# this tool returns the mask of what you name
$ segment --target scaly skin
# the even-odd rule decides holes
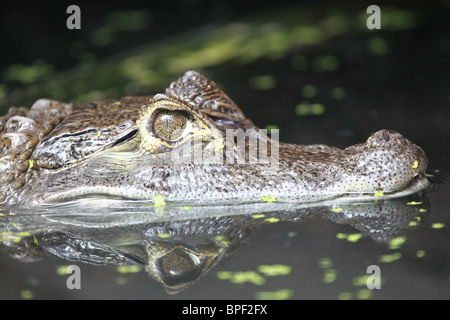
[[[165,205],[214,206],[263,203],[270,198],[281,204],[303,204],[332,200],[337,202],[374,199],[380,196],[397,197],[417,192],[429,185],[425,175],[427,159],[422,149],[393,131],[383,130],[376,132],[364,143],[340,149],[323,145],[298,145],[279,143],[262,134],[229,97],[224,94],[213,82],[198,73],[189,71],[172,84],[164,93],[149,97],[130,97],[87,104],[80,106],[42,99],[37,101],[31,108],[12,108],[0,120],[0,200],[3,208],[37,208],[77,201],[81,206],[86,199],[150,200],[163,199]],[[241,155],[234,140],[226,139],[228,129],[242,129],[260,143],[266,143],[270,156],[278,154],[279,161],[271,164],[252,161],[248,154]],[[195,149],[188,146],[195,141],[211,154],[228,155],[233,162],[222,161],[214,162],[192,160]],[[251,149],[255,146],[247,141],[246,146]]]

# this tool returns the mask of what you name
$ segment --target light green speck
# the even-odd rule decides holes
[[[312,104],[311,109],[313,115],[320,115],[324,114],[325,110],[325,108],[322,104],[318,103],[314,103],[316,104]]]
[[[406,237],[398,237],[391,239],[389,242],[389,248],[392,249],[397,249],[406,242]]]
[[[346,239],[348,236],[348,234],[342,233],[337,233],[336,236],[336,238],[341,239]]]
[[[337,271],[334,269],[324,269],[324,273],[322,279],[323,282],[326,283],[331,283],[335,281],[337,276]]]
[[[417,169],[419,164],[417,160],[415,160],[413,165],[412,166],[413,169]]]
[[[382,38],[375,36],[373,36],[368,40],[367,45],[368,48],[371,53],[375,55],[384,55],[388,53],[389,53],[389,46],[387,42],[387,41]]]
[[[102,131],[100,130],[98,130],[97,135],[99,138],[102,134]]]
[[[259,214],[255,215],[252,215],[253,218],[257,219],[261,218],[264,218],[266,216],[263,214]]]
[[[218,151],[224,149],[225,147],[224,143],[224,139],[217,139],[214,143],[214,151]]]
[[[57,275],[65,275],[69,273],[69,269],[68,271],[69,265],[61,265],[63,266],[58,266],[56,270]]]
[[[17,236],[22,237],[26,237],[31,236],[30,232],[18,232],[14,234]]]
[[[184,210],[188,210],[192,209],[192,207],[186,206],[183,207]]]
[[[15,243],[17,243],[21,241],[21,237],[20,237],[16,235],[11,232],[3,232],[1,233],[0,234],[0,241],[4,241],[6,242],[11,241]]]
[[[339,207],[337,208],[330,209],[330,211],[335,212],[342,212],[343,210],[343,208]]]
[[[224,149],[225,145],[224,147],[224,144],[217,144],[214,149],[214,151],[218,151],[222,149]]]
[[[300,116],[303,116],[309,114],[309,105],[305,104],[300,104],[295,107],[295,113]]]
[[[127,266],[123,265],[117,267],[117,271],[122,274],[132,273],[136,273],[140,271],[141,269],[141,267],[136,265]]]
[[[416,252],[416,256],[419,258],[423,258],[425,255],[425,251],[423,250],[419,250]]]
[[[383,190],[379,190],[381,191],[374,190],[374,197],[382,197],[384,196],[384,192]]]
[[[355,286],[366,286],[367,284],[367,282],[368,278],[372,275],[366,274],[368,275],[363,275],[356,277],[355,276],[352,280],[352,285]]]
[[[228,271],[220,271],[216,273],[218,274],[217,275],[218,279],[223,280],[227,280],[231,279],[231,278],[233,274],[232,272]]]
[[[412,202],[408,202],[407,205],[421,205],[422,203],[423,202],[410,201]]]
[[[340,292],[339,294],[338,292],[338,296],[337,299],[340,300],[351,300],[352,298],[352,293],[348,292]]]
[[[426,210],[428,209],[421,208],[420,207],[419,212],[423,213],[428,211]]]
[[[266,276],[275,276],[286,275],[290,273],[293,267],[289,266],[280,264],[276,264],[274,265],[261,265],[258,267],[258,271]]]
[[[29,165],[29,169],[32,169],[34,165],[34,161],[31,159],[28,160]]]
[[[372,291],[374,290],[366,289],[361,289],[357,291],[356,296],[357,299],[364,300],[368,299],[372,297],[373,292]]]
[[[270,223],[275,223],[279,221],[279,219],[277,218],[271,217],[273,218],[268,218],[263,221],[266,221]]]
[[[362,234],[360,233],[357,233],[353,234],[349,234],[347,237],[347,241],[351,242],[355,242],[359,241],[362,237]]]
[[[117,101],[113,104],[118,105],[122,104],[121,103],[120,101]]]
[[[430,226],[434,229],[440,229],[445,227],[445,224],[443,223],[434,223]]]
[[[238,284],[248,282],[252,283],[256,285],[263,285],[266,281],[264,277],[263,277],[258,273],[254,271],[236,271],[238,272],[233,272],[229,278],[230,282]]]
[[[264,128],[266,129],[268,134],[270,134],[272,130],[275,130],[280,128],[276,125],[268,125]]]
[[[318,103],[311,104],[305,103],[304,103],[297,105],[295,108],[295,113],[300,116],[311,115],[321,115],[325,113],[325,108],[322,104]]]
[[[327,257],[319,259],[319,267],[324,268],[332,268],[333,266],[333,262],[331,258],[328,258]]]
[[[290,289],[279,289],[281,290],[273,291],[268,291],[256,292],[255,297],[259,300],[285,300],[291,298],[293,295],[294,291]]]
[[[410,221],[408,225],[411,227],[417,226],[419,223],[416,221]]]
[[[278,199],[274,196],[262,196],[262,199],[265,201],[269,203],[274,202],[278,201],[276,200]]]
[[[229,247],[230,243],[230,241],[226,238],[223,236],[216,236],[215,239],[218,243],[222,244],[222,246],[227,247]]]
[[[164,198],[161,194],[158,193],[156,197],[153,200],[154,204],[153,207],[157,207],[164,206],[166,205],[166,201],[165,203]]]
[[[33,292],[30,290],[22,290],[20,294],[22,299],[27,300],[32,299],[34,296]]]
[[[286,235],[289,237],[293,237],[297,235],[297,232],[290,232]]]
[[[398,252],[397,253],[382,255],[379,257],[379,261],[385,263],[390,263],[400,259],[402,255],[400,254],[402,253]]]

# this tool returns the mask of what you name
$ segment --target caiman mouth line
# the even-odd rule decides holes
[[[189,207],[208,207],[221,205],[222,206],[233,206],[257,204],[269,205],[273,203],[273,206],[284,205],[291,205],[297,203],[302,204],[315,203],[318,205],[325,205],[345,203],[367,202],[388,200],[389,199],[405,197],[416,193],[429,187],[430,183],[424,174],[419,174],[413,178],[409,184],[400,190],[389,192],[379,191],[375,190],[370,192],[344,192],[334,196],[332,195],[319,201],[311,202],[306,200],[302,201],[281,201],[275,200],[269,203],[261,197],[251,200],[247,199],[243,201],[221,201],[218,199],[210,202],[188,201],[174,201],[164,200],[164,206]],[[107,205],[107,200],[122,201],[128,201],[129,205],[135,202],[137,206],[145,206],[146,202],[148,208],[154,208],[155,203],[154,199],[136,199],[129,195],[124,194],[114,193],[110,188],[106,188],[102,191],[98,190],[85,192],[81,189],[51,195],[47,198],[42,198],[37,201],[44,207],[55,207],[62,206],[66,203],[71,203],[82,207],[84,203],[91,205],[96,202],[102,204],[102,206]]]
[[[342,195],[342,201],[347,203],[346,198],[352,201],[368,201],[389,199],[405,197],[426,189],[431,185],[425,175],[421,173],[414,177],[409,184],[400,190],[395,191],[391,192],[375,191],[374,192],[350,193]]]

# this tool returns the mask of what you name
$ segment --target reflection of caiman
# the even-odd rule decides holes
[[[176,293],[195,283],[199,278],[218,266],[221,261],[232,256],[240,246],[251,239],[251,233],[261,226],[280,221],[294,223],[298,223],[310,218],[318,216],[340,224],[349,224],[367,236],[379,242],[387,242],[394,238],[402,236],[419,227],[426,219],[428,206],[425,196],[419,193],[409,197],[369,202],[342,204],[338,207],[317,206],[292,211],[245,215],[241,214],[216,216],[192,219],[167,219],[163,216],[155,218],[147,214],[126,212],[113,214],[108,221],[90,220],[84,215],[76,216],[72,213],[60,215],[56,213],[44,215],[19,214],[0,217],[0,248],[11,256],[29,262],[48,256],[56,257],[75,263],[88,263],[98,265],[140,265],[170,293]]]
[[[372,135],[365,143],[352,146],[343,150],[323,145],[304,146],[280,143],[277,147],[279,159],[276,165],[259,162],[248,163],[250,150],[242,157],[233,141],[225,141],[227,129],[257,129],[254,125],[230,99],[214,83],[196,72],[187,72],[164,92],[151,97],[128,97],[78,106],[49,100],[39,100],[30,108],[11,108],[6,116],[0,118],[0,200],[3,209],[18,208],[39,208],[76,202],[83,206],[89,200],[145,200],[158,201],[169,206],[174,203],[191,206],[223,206],[247,203],[263,203],[270,199],[282,204],[302,204],[330,200],[342,202],[376,198],[381,195],[386,198],[407,195],[422,189],[429,184],[424,174],[428,162],[423,151],[396,132],[381,130]],[[233,159],[232,163],[185,162],[173,156],[174,151],[189,155],[195,148],[191,141],[200,142],[204,150],[229,153]],[[253,138],[265,143],[270,151],[275,142],[257,131],[252,131]]]

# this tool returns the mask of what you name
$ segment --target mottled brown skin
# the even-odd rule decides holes
[[[298,145],[279,143],[279,164],[275,168],[264,164],[225,164],[170,163],[170,151],[178,151],[189,142],[201,140],[204,146],[212,146],[226,136],[226,129],[259,129],[244,114],[241,109],[210,80],[195,72],[189,71],[166,89],[165,93],[150,97],[130,97],[91,103],[81,106],[43,99],[37,101],[31,108],[11,108],[6,116],[0,117],[0,200],[3,208],[19,207],[34,208],[73,200],[82,201],[86,198],[99,197],[109,199],[154,200],[159,193],[167,202],[195,204],[206,206],[264,202],[264,196],[272,196],[282,203],[311,203],[327,200],[350,200],[372,199],[378,195],[397,197],[421,190],[428,185],[425,175],[427,159],[422,149],[395,132],[386,130],[378,131],[364,143],[340,149],[323,145]],[[276,142],[257,132],[257,141],[266,141],[269,147]],[[227,144],[224,151],[232,151],[235,158],[240,158],[234,147]]]

